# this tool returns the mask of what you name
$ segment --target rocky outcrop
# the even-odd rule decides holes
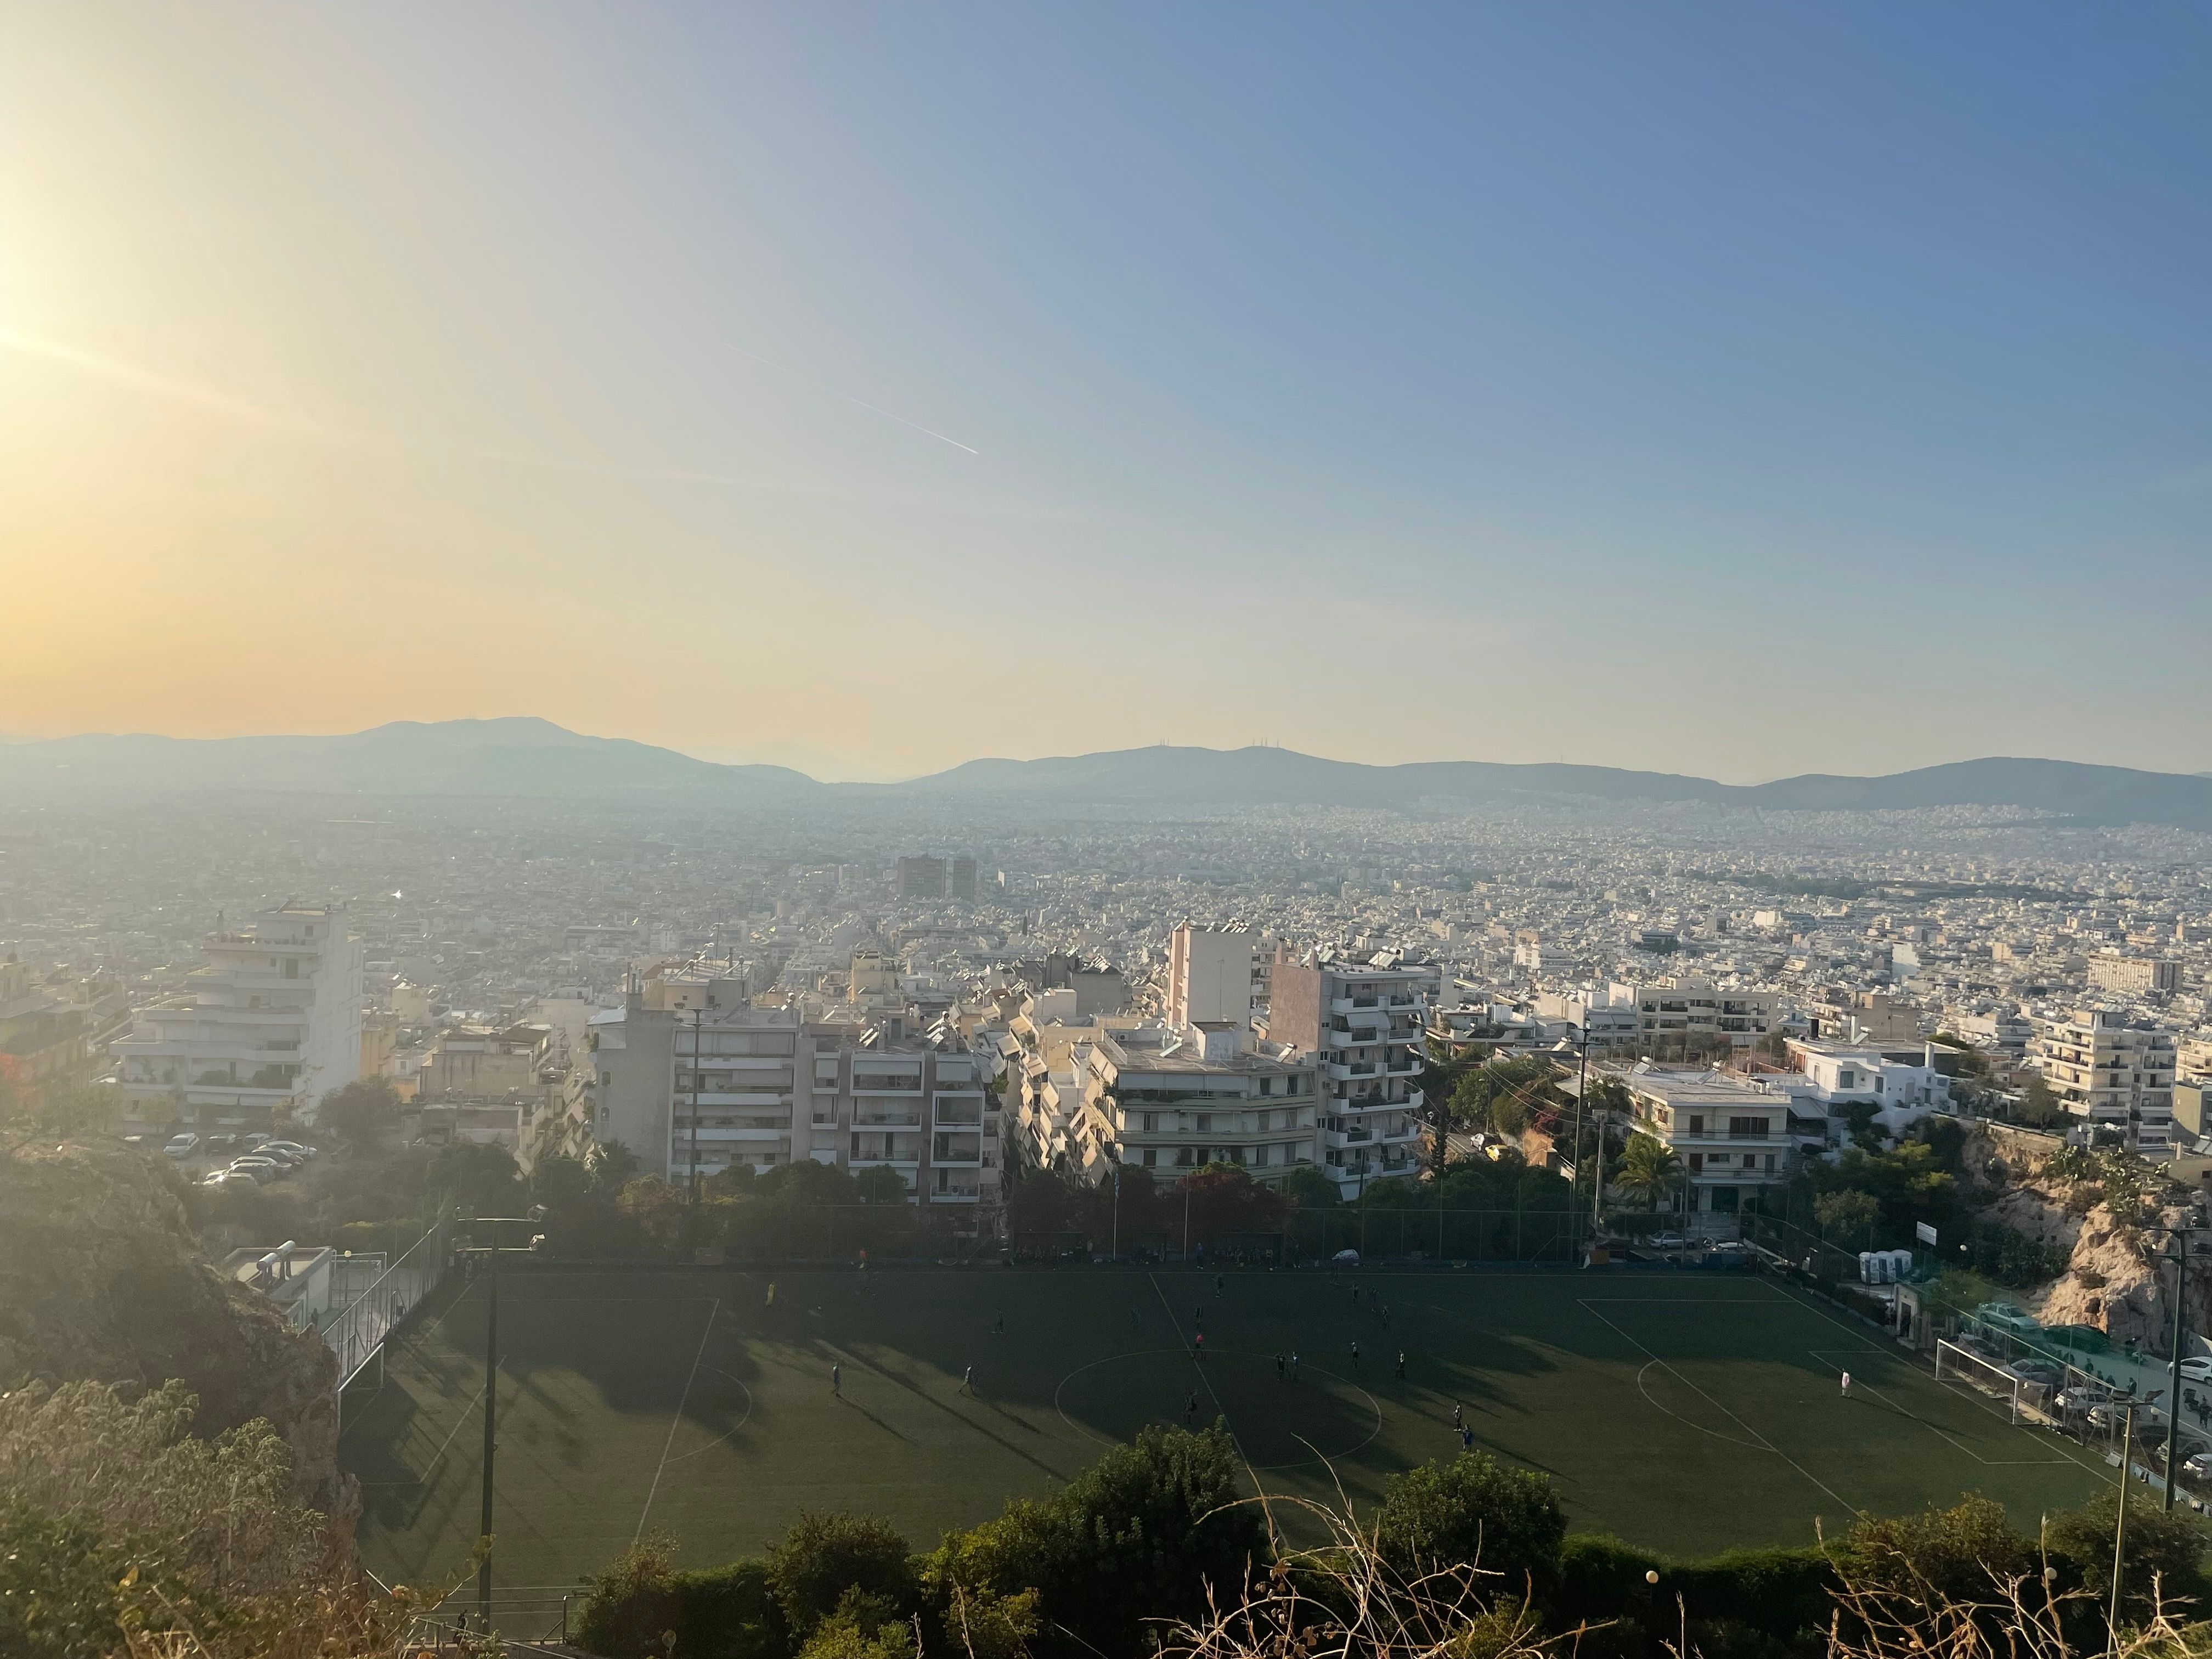
[[[358,1486],[337,1468],[337,1360],[318,1334],[295,1331],[272,1304],[252,1289],[224,1279],[199,1256],[174,1173],[130,1147],[76,1142],[0,1152],[0,1389],[29,1380],[91,1380],[147,1387],[180,1378],[200,1400],[194,1431],[209,1437],[258,1417],[270,1420],[289,1446],[296,1498],[349,1528],[358,1507]]]
[[[1972,1126],[1961,1152],[1967,1174],[1997,1194],[1981,1213],[2026,1236],[2052,1243],[2069,1252],[2067,1273],[2020,1301],[2046,1326],[2080,1324],[2102,1330],[2117,1341],[2133,1340],[2148,1351],[2158,1352],[2169,1337],[2174,1273],[2157,1261],[2166,1236],[2141,1224],[2177,1224],[2187,1218],[2186,1212],[2125,1197],[2118,1206],[2107,1200],[2100,1183],[2069,1179],[2052,1163],[2061,1143],[2052,1137],[1980,1124]],[[2187,1319],[2191,1329],[2212,1332],[2212,1262],[2199,1268],[2193,1259]]]

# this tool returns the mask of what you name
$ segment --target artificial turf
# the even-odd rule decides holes
[[[1228,1422],[1255,1483],[1271,1494],[1371,1504],[1392,1473],[1459,1451],[1455,1402],[1480,1448],[1551,1475],[1575,1530],[1604,1531],[1677,1558],[1747,1545],[1807,1542],[1862,1510],[1890,1514],[1982,1492],[2031,1528],[2041,1511],[2081,1503],[2112,1476],[2098,1455],[2046,1432],[2010,1425],[2001,1405],[1933,1376],[1878,1332],[1762,1277],[1710,1272],[1227,1273],[1088,1269],[843,1272],[534,1270],[505,1275],[501,1290],[495,1567],[502,1585],[571,1585],[649,1528],[674,1534],[684,1562],[701,1565],[762,1550],[804,1510],[870,1511],[926,1549],[946,1529],[988,1518],[1012,1496],[1042,1496],[1148,1422]],[[364,1485],[360,1542],[368,1564],[390,1582],[430,1583],[462,1569],[478,1532],[486,1285],[444,1286],[392,1347],[380,1391],[349,1395],[340,1458]],[[1276,1354],[1301,1358],[1296,1382],[1278,1375]]]

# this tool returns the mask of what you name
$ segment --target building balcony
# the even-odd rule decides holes
[[[903,1172],[918,1170],[920,1159],[913,1156],[878,1156],[854,1155],[848,1158],[848,1167],[854,1169],[874,1167],[891,1168]]]
[[[678,1106],[687,1106],[695,1099],[700,1107],[769,1108],[789,1108],[791,1099],[787,1094],[773,1091],[745,1091],[702,1090],[697,1091],[678,1091]]]
[[[871,1110],[856,1110],[852,1119],[853,1124],[857,1127],[871,1127],[885,1126],[911,1127],[918,1127],[922,1121],[918,1109],[902,1112],[882,1109]]]
[[[930,1192],[928,1196],[932,1204],[978,1204],[981,1200],[980,1188],[969,1187],[953,1187]]]

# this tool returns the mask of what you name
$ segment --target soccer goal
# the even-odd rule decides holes
[[[1962,1382],[1985,1395],[2005,1402],[2010,1420],[2015,1424],[2026,1421],[2047,1422],[2051,1419],[2047,1403],[2048,1389],[2028,1381],[1969,1349],[1948,1340],[1940,1340],[1936,1347],[1935,1376],[1939,1382]]]

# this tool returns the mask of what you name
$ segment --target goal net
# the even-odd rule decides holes
[[[2048,1421],[2051,1418],[2050,1389],[2042,1384],[2030,1382],[1967,1348],[1946,1340],[1937,1342],[1935,1375],[1939,1382],[1964,1384],[2004,1404],[2011,1421]]]

